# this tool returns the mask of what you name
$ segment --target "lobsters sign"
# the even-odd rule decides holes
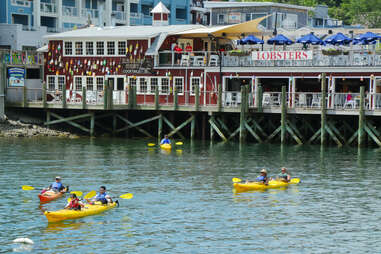
[[[267,61],[274,60],[312,60],[313,58],[313,52],[311,51],[254,51],[256,52],[252,52],[252,59],[255,60],[269,60]]]

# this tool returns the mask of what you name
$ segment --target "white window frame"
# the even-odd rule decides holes
[[[193,86],[193,80],[198,80],[199,87],[200,87],[201,81],[201,77],[191,77],[190,82],[190,94],[191,96],[195,96],[195,90]]]
[[[73,79],[74,84],[73,87],[73,91],[82,91],[82,88],[85,83],[84,82],[84,77],[82,76],[74,76]],[[81,80],[81,88],[79,89],[77,89],[77,85],[76,80],[79,79]]]
[[[97,87],[93,84],[95,83],[94,80],[95,82],[95,77],[91,76],[87,76],[85,77],[86,83],[86,91],[95,91],[95,87]],[[88,79],[92,79],[92,80],[91,84],[90,83],[89,81],[88,83]],[[89,89],[89,86],[90,84],[92,88],[93,89]]]
[[[160,77],[159,90],[159,94],[162,95],[169,95],[170,93],[170,78],[168,77]],[[163,92],[163,80],[168,80],[168,90],[167,92]]]
[[[85,53],[84,50],[83,43],[84,45],[83,41],[75,41],[74,44],[74,50],[75,56],[85,56],[84,53]],[[81,48],[81,52],[83,53],[79,54],[77,52],[77,43],[79,44],[80,42]]]
[[[106,45],[105,41],[101,41],[97,40],[96,42],[95,40],[95,51],[96,49],[95,53],[97,53],[94,55],[99,56],[105,56],[106,46]],[[98,42],[101,43],[103,43],[103,54],[98,54]]]
[[[95,54],[94,49],[95,49],[94,45],[94,41],[85,41],[85,54],[83,55],[88,56],[93,56],[95,55],[94,52]],[[90,49],[88,46],[88,45],[90,42],[92,46],[91,51],[92,49],[92,54],[88,54],[88,49]]]
[[[133,77],[129,77],[128,80],[129,87],[130,86],[134,87],[133,86],[137,87],[137,77],[135,80]]]
[[[104,90],[104,77],[102,76],[96,76],[95,79],[95,87],[96,91],[97,91],[99,92]],[[100,83],[99,85],[98,80],[102,79],[100,80],[102,80],[102,89],[97,89],[100,87]]]
[[[106,50],[107,56],[117,56],[117,45],[116,41],[106,41],[106,48],[105,46]],[[114,53],[112,54],[109,53],[109,43],[114,43]]]
[[[160,77],[156,77],[156,76],[154,77],[150,77],[149,88],[149,94],[155,94],[155,89],[152,89],[152,80],[155,79],[157,80],[156,86],[159,88],[159,83]]]
[[[73,42],[71,41],[64,41],[63,46],[64,44],[64,51],[63,49],[64,56],[72,56],[73,54]],[[70,48],[71,46],[70,51],[71,53],[69,54],[66,52],[68,48],[66,47],[66,43],[70,43]]]
[[[47,75],[46,77],[47,87],[47,91],[51,91],[50,92],[58,90],[61,91],[63,90],[63,86],[67,85],[66,84],[66,79],[65,75]],[[49,84],[49,79],[53,78],[51,79],[53,79],[54,90],[51,90]],[[59,83],[59,78],[62,78],[64,82],[63,81],[62,87],[60,90]]]
[[[137,77],[138,82],[137,83],[137,94],[147,94],[149,90],[148,89],[148,84],[147,79],[148,79],[150,78],[143,76],[145,77]],[[145,82],[145,91],[142,91],[142,87],[141,80],[144,80]]]
[[[126,56],[127,52],[126,50],[127,46],[127,41],[117,41],[117,48],[118,52],[117,50],[118,54],[116,55],[122,56]],[[119,43],[124,43],[125,45],[124,47],[120,47]],[[124,50],[124,54],[123,51],[121,54],[120,50]]]
[[[184,77],[178,76],[179,77],[174,77],[173,80],[173,84],[174,88],[177,88],[176,82],[177,80],[181,80],[181,92],[177,91],[177,94],[180,95],[184,95]]]

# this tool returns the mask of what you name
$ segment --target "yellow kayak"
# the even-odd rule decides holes
[[[289,182],[285,182],[278,180],[272,180],[268,182],[268,185],[259,182],[239,183],[234,183],[233,186],[236,192],[241,192],[257,190],[263,190],[280,188],[289,186],[291,184],[296,184],[300,182],[300,178],[294,178]]]
[[[161,144],[160,147],[161,149],[166,150],[171,150],[172,147],[171,144]]]
[[[74,210],[64,209],[56,211],[45,211],[44,213],[48,220],[48,222],[56,222],[64,220],[75,219],[84,217],[101,213],[107,210],[114,208],[117,204],[118,203],[114,202],[106,205],[97,204],[93,205],[87,204],[80,210]]]

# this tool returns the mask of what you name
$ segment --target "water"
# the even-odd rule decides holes
[[[115,139],[80,139],[72,140],[49,138],[41,139],[0,139],[0,252],[20,251],[39,253],[234,253],[380,253],[381,230],[379,226],[381,205],[380,149],[333,148],[321,148],[317,146],[289,146],[250,144],[204,144],[197,142],[191,146],[188,141],[181,147],[182,151],[166,153],[157,148],[147,149],[147,143],[153,141]],[[40,187],[48,185],[57,174],[63,177],[63,182],[70,185],[71,190],[80,190],[86,193],[91,190],[97,190],[100,185],[106,185],[114,196],[130,192],[135,196],[130,200],[120,200],[121,206],[102,214],[62,223],[49,224],[40,209],[36,191],[21,191],[22,184]],[[231,181],[233,177],[254,179],[262,167],[269,169],[271,175],[277,174],[281,166],[287,166],[293,175],[302,178],[302,184],[283,190],[233,194]],[[15,245],[12,240],[19,237],[28,237],[36,243],[32,246]],[[63,208],[66,197],[41,207],[50,210]]]

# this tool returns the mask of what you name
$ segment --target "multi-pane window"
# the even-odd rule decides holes
[[[82,89],[82,77],[74,77],[75,90],[77,91],[81,91]]]
[[[200,85],[200,78],[198,77],[192,77],[191,80],[191,95],[195,95],[196,86],[197,87],[201,86]]]
[[[91,42],[87,41],[86,44],[86,55],[94,55],[94,42]]]
[[[58,76],[58,90],[61,91],[62,91],[65,84],[65,76]]]
[[[176,77],[174,80],[174,82],[175,88],[178,94],[183,94],[184,89],[182,88],[184,88],[184,84],[183,79],[182,77]]]
[[[96,43],[96,47],[97,55],[104,55],[104,42],[102,41],[97,41]]]
[[[118,55],[126,55],[126,41],[118,41]]]
[[[107,44],[107,55],[115,55],[115,42],[113,41],[108,41]]]
[[[160,94],[169,94],[169,78],[163,78],[161,79]]]
[[[147,82],[146,78],[142,77],[144,78],[139,78],[139,93],[147,93]]]
[[[155,93],[156,89],[158,86],[158,78],[152,77],[150,80],[150,93]]]
[[[65,42],[64,45],[65,55],[72,55],[73,51],[72,44],[72,42]]]
[[[83,55],[83,42],[75,42],[75,49],[76,55]]]
[[[97,91],[103,91],[104,87],[104,81],[103,77],[97,77],[96,79]]]
[[[136,79],[131,77],[130,79],[129,77],[129,83],[131,87],[135,87],[136,85]]]
[[[93,81],[94,83],[94,78],[92,77],[86,77],[86,87],[87,91],[93,91],[94,87]]]
[[[49,76],[47,77],[48,89],[50,91],[55,91],[55,76]]]

